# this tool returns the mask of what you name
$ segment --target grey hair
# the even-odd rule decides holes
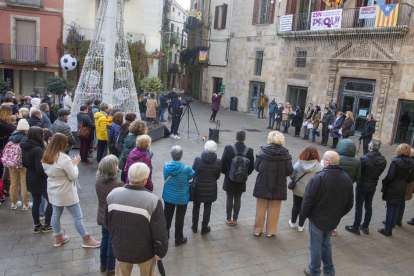
[[[217,145],[214,141],[210,140],[208,141],[207,141],[204,147],[205,151],[208,153],[215,153],[217,150]]]
[[[183,155],[183,151],[181,147],[177,145],[175,146],[173,146],[170,152],[171,156],[174,161],[178,161],[181,160],[181,159]]]
[[[35,108],[34,107],[32,111],[31,109],[31,114],[30,112],[31,116],[41,115],[39,114],[41,114],[41,111],[39,109]]]
[[[374,118],[373,114],[370,113],[366,116],[368,116],[372,119],[374,119]]]
[[[39,109],[45,111],[48,106],[50,106],[46,103],[42,103],[42,105],[41,103],[39,107],[41,108]]]
[[[112,180],[116,180],[118,176],[118,158],[114,155],[108,155],[102,159],[98,166],[98,169],[96,175],[97,179],[103,182],[108,182]]]
[[[145,163],[137,162],[138,163],[134,163],[129,169],[128,174],[129,182],[132,184],[140,184],[146,179],[148,179],[150,173],[150,169],[149,168]]]
[[[380,142],[378,140],[374,139],[372,139],[369,144],[369,148],[370,147],[372,151],[379,151],[380,147]]]

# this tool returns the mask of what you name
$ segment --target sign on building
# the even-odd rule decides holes
[[[293,15],[287,15],[285,16],[281,16],[280,21],[279,31],[281,32],[292,31]]]
[[[220,89],[220,93],[223,94],[225,94],[225,85],[221,85]]]
[[[314,12],[312,14],[312,19],[311,30],[333,29],[340,29],[341,27],[342,15],[342,9],[337,9],[335,10],[330,10]]]
[[[359,18],[360,19],[371,19],[376,18],[377,8],[377,6],[371,6],[367,7],[360,7]]]

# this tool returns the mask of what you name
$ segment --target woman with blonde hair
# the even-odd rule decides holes
[[[345,139],[349,137],[350,136],[348,132],[352,129],[352,126],[354,122],[354,119],[352,111],[346,111],[345,117],[346,116],[345,120],[343,123],[341,128],[342,132],[342,138]]]
[[[382,193],[383,191],[382,199],[387,202],[386,207],[386,220],[384,221],[385,227],[377,231],[386,236],[392,236],[392,231],[397,222],[400,205],[405,203],[405,199],[407,183],[414,181],[414,162],[412,158],[411,159],[412,153],[411,147],[407,144],[403,143],[397,147],[397,156],[391,162],[388,173],[382,182]]]
[[[96,241],[87,233],[82,220],[82,212],[80,207],[77,189],[79,184],[77,179],[79,175],[78,165],[81,157],[77,156],[70,157],[64,153],[68,143],[68,139],[64,134],[56,133],[52,138],[50,143],[45,152],[41,161],[45,172],[47,176],[47,192],[49,197],[49,201],[53,207],[52,219],[51,222],[55,239],[54,246],[57,247],[69,241],[69,237],[62,234],[60,220],[65,207],[71,215],[76,230],[83,239],[82,247],[91,248],[96,248],[100,246],[100,242]]]
[[[266,233],[269,238],[276,234],[282,200],[287,200],[287,188],[286,177],[292,175],[294,170],[292,164],[292,158],[288,150],[284,147],[285,139],[282,133],[278,131],[271,131],[268,136],[268,144],[262,148],[260,152],[257,154],[254,166],[258,174],[254,189],[253,196],[257,198],[256,213],[254,228],[255,237],[261,235],[264,227],[266,213],[267,211]]]

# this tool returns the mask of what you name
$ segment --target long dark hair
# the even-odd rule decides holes
[[[35,141],[39,143],[43,146],[43,137],[44,131],[42,128],[35,126],[34,126],[30,128],[29,129],[27,133],[27,138]]]
[[[119,135],[121,135],[121,138],[123,135],[127,135],[129,133],[129,129],[128,129],[130,125],[134,120],[135,122],[136,116],[137,118],[136,114],[132,113],[127,113],[125,117],[125,122],[121,125],[121,129]]]

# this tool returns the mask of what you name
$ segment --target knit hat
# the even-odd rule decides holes
[[[17,126],[16,130],[19,131],[25,131],[29,130],[29,125],[26,119],[20,119]]]

